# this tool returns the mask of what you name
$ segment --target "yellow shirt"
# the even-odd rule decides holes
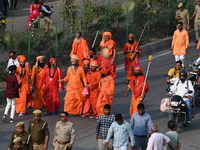
[[[168,75],[172,77],[173,78],[179,77],[179,73],[180,71],[174,69],[176,68],[171,68],[168,73]]]

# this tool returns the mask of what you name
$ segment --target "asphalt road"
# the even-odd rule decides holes
[[[167,132],[167,126],[168,116],[166,113],[162,113],[159,109],[160,102],[162,98],[166,97],[166,92],[165,90],[167,86],[165,80],[164,74],[166,74],[170,68],[174,66],[174,57],[169,51],[169,49],[153,55],[153,59],[150,68],[148,79],[149,87],[150,91],[145,99],[144,103],[146,107],[146,112],[152,116],[153,122],[159,126],[160,132],[165,133]],[[96,119],[82,118],[79,116],[70,116],[69,121],[73,122],[76,130],[76,138],[73,150],[97,150],[97,142],[95,138]],[[118,66],[117,67],[117,76],[115,79],[116,88],[115,93],[113,107],[113,114],[122,113],[124,117],[128,122],[130,118],[129,113],[129,108],[131,100],[131,91],[127,98],[122,98],[128,86],[125,84],[126,78],[126,73],[123,68],[123,64]],[[181,125],[178,126],[178,131],[180,135],[180,140],[182,144],[181,150],[199,150],[200,128],[200,108],[194,108],[195,118],[193,118],[191,126],[185,127]],[[10,141],[11,133],[15,131],[15,127],[16,123],[20,121],[24,121],[28,125],[29,121],[33,118],[32,109],[27,109],[27,113],[24,117],[20,117],[16,116],[14,124],[6,123],[0,121],[0,140],[1,150],[6,150]],[[10,23],[11,20],[14,20],[14,30],[24,31],[26,27],[26,22],[28,18],[29,5],[23,1],[19,1],[18,10],[9,11],[7,30],[11,30]],[[60,119],[59,116],[47,116],[49,117],[43,115],[42,119],[48,122],[51,135],[50,134],[49,150],[52,150],[52,143],[54,135],[54,129],[56,122]],[[196,52],[196,44],[190,43],[189,53],[186,56],[186,68],[189,68],[190,59],[196,59],[198,56]],[[58,1],[49,0],[47,4],[54,5],[54,9],[52,9],[56,12],[52,15],[52,19],[61,26],[61,21],[59,18],[59,12],[57,4]],[[148,61],[148,57],[140,57],[141,66],[144,70],[146,72]],[[63,108],[63,99],[65,95],[65,91],[60,93],[60,100]],[[1,117],[3,114],[3,108],[0,111]]]
[[[160,102],[162,98],[166,97],[166,92],[165,90],[167,86],[165,80],[165,78],[163,74],[167,73],[170,68],[174,66],[174,59],[173,55],[169,51],[171,50],[167,50],[153,55],[152,65],[151,63],[148,79],[148,82],[150,91],[145,99],[144,103],[146,107],[146,112],[152,115],[153,123],[159,125],[160,132],[164,133],[167,132],[167,126],[168,116],[166,113],[162,113],[159,109]],[[73,122],[75,127],[76,133],[76,138],[74,148],[74,150],[93,150],[97,149],[97,142],[95,138],[95,133],[96,119],[82,118],[79,116],[70,115],[69,121]],[[124,117],[128,122],[130,118],[129,113],[129,108],[131,100],[131,94],[125,99],[123,96],[126,90],[127,86],[125,83],[126,79],[126,73],[123,68],[123,64],[117,67],[117,77],[115,78],[115,82],[116,88],[114,97],[113,112],[114,114],[118,113],[122,113]],[[178,131],[180,135],[180,140],[182,144],[181,149],[184,150],[195,150],[199,149],[200,129],[199,123],[200,115],[200,108],[195,108],[195,117],[192,121],[191,125],[187,127],[184,127],[181,125],[178,126]],[[20,117],[16,116],[14,124],[0,122],[0,141],[1,149],[6,149],[8,145],[10,139],[11,133],[15,131],[15,126],[16,122],[23,121],[28,125],[28,123],[33,117],[32,113],[32,109],[28,109],[27,113],[24,117]],[[55,116],[43,116],[42,119],[48,122],[51,135],[49,145],[49,149],[52,149],[52,139],[53,141],[55,123],[60,119],[59,116],[53,115]],[[189,49],[189,52],[186,56],[186,67],[189,68],[188,66],[191,61],[190,59],[197,59],[197,54],[195,51],[196,44],[192,43]],[[140,57],[141,66],[145,72],[148,62],[148,57]],[[65,92],[60,92],[60,100],[62,104],[62,110],[63,108],[63,99],[65,95]],[[3,115],[3,110],[0,110],[0,114]]]

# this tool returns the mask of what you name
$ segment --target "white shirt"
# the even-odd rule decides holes
[[[184,100],[188,99],[187,98],[183,98],[184,94],[185,96],[189,96],[189,95],[193,97],[194,95],[194,89],[192,85],[192,82],[191,81],[186,79],[184,83],[182,83],[180,79],[178,81],[177,79],[172,87],[170,92],[168,93],[181,96],[183,99]],[[192,93],[188,94],[187,95],[188,91],[192,91]]]
[[[145,150],[162,150],[164,146],[170,142],[170,138],[160,133],[156,133],[158,132],[154,133],[153,133],[149,139],[147,149]]]
[[[8,62],[8,64],[6,70],[7,72],[8,70],[8,68],[12,65],[16,65],[17,67],[18,63],[19,63],[17,57],[14,61],[11,57]]]

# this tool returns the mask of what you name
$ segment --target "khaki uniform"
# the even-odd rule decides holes
[[[41,120],[37,123],[36,124],[35,120],[33,120],[29,122],[29,124],[28,131],[26,131],[32,135],[33,145],[34,150],[43,150],[44,143],[45,137],[50,135],[47,122],[46,122],[42,120]]]
[[[195,19],[194,22],[195,36],[196,40],[199,40],[199,35],[200,21],[200,6],[198,5],[196,5],[195,8],[194,12],[196,13]]]
[[[189,15],[189,11],[187,9],[183,9],[183,11],[177,10],[175,17],[176,20],[177,17],[181,17],[183,19],[179,20],[178,21],[178,22],[182,22],[183,24],[183,29],[187,30]]]
[[[21,136],[19,136],[21,135],[17,133],[19,132],[16,132],[12,133],[11,140],[8,148],[13,148],[14,144],[13,141],[16,137],[21,137],[22,141],[22,148],[20,149],[25,150],[33,150],[33,146],[32,139],[31,135],[25,131],[24,131]]]
[[[54,147],[55,145],[55,150],[66,150],[69,144],[72,144],[73,145],[75,137],[75,132],[74,127],[72,123],[68,121],[63,125],[61,121],[59,121],[56,123],[55,130],[55,134],[53,142]]]

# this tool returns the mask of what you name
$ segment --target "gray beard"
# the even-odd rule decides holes
[[[74,71],[75,71],[75,67],[76,69],[75,65],[71,65],[71,70]]]

